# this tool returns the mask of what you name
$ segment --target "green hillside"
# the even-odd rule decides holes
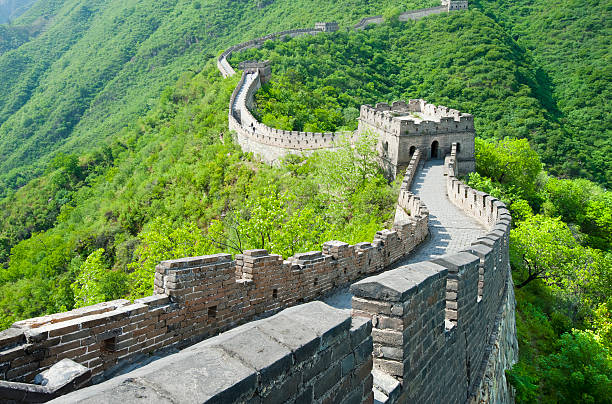
[[[7,23],[18,17],[29,9],[36,0],[0,0],[0,23]]]
[[[40,1],[14,24],[30,24],[42,16],[52,17],[43,33],[0,56],[0,156],[0,197],[40,174],[56,152],[81,152],[106,139],[111,138],[127,124],[150,109],[163,88],[172,83],[186,70],[200,71],[205,63],[224,47],[272,31],[313,25],[316,21],[334,19],[346,26],[391,4],[407,9],[432,5],[434,0],[393,2],[389,1],[344,0],[339,2],[307,1],[297,3],[284,0],[265,3],[252,1],[118,0],[109,1],[91,0]]]
[[[225,47],[270,32],[334,20],[342,25],[340,32],[267,43],[263,48],[234,55],[233,66],[243,59],[272,59],[273,80],[257,94],[257,113],[263,121],[279,128],[317,130],[352,129],[361,104],[418,97],[474,114],[477,134],[477,172],[466,179],[472,185],[505,201],[515,220],[511,255],[518,300],[517,321],[522,360],[508,376],[524,402],[609,402],[612,376],[608,349],[612,348],[610,284],[612,280],[612,208],[610,146],[612,130],[611,108],[610,1],[554,0],[475,1],[470,11],[432,16],[416,22],[390,22],[358,32],[344,30],[364,16],[435,5],[437,1],[263,1],[40,0],[11,25],[0,25],[0,198],[0,330],[16,320],[120,297],[134,298],[150,293],[153,267],[160,260],[222,251],[234,253],[247,248],[264,248],[286,256],[320,247],[321,242],[336,238],[351,243],[371,239],[375,231],[389,224],[398,185],[383,180],[367,144],[362,166],[344,149],[335,154],[291,158],[278,168],[267,167],[241,152],[227,131],[227,104],[239,77],[221,79],[213,58]],[[530,260],[554,256],[542,279],[530,277]]]
[[[495,18],[516,41],[518,45],[528,50],[533,60],[534,71],[546,92],[540,95],[546,100],[546,106],[563,128],[558,134],[536,133],[532,135],[533,141],[544,161],[549,164],[552,172],[562,175],[580,176],[595,180],[608,188],[612,186],[612,127],[612,51],[612,0],[553,0],[517,1],[505,0],[499,1],[475,0],[472,4]]]

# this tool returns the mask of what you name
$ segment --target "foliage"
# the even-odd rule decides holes
[[[121,271],[109,271],[104,255],[105,250],[101,247],[90,254],[80,268],[75,281],[70,285],[74,295],[75,308],[91,305],[98,303],[112,300],[126,295],[129,287],[127,280],[127,275]]]
[[[587,0],[477,0],[470,2],[470,7],[477,7],[488,15],[493,15],[503,28],[515,39],[517,44],[528,51],[540,86],[537,96],[563,130],[557,131],[532,131],[528,137],[548,167],[550,173],[556,176],[582,176],[603,185],[609,190],[612,185],[612,161],[609,157],[612,151],[612,105],[609,101],[612,97],[612,54],[609,50],[611,46],[612,20],[608,18],[610,11],[610,1]]]
[[[0,156],[0,198],[41,175],[49,162],[57,152],[81,155],[90,149],[91,145],[115,139],[120,132],[155,106],[155,101],[167,86],[173,84],[185,71],[199,72],[221,49],[275,31],[312,26],[319,21],[337,21],[344,27],[354,24],[367,15],[376,14],[379,9],[393,5],[405,10],[435,5],[437,0],[344,0],[336,2],[313,0],[298,2],[283,0],[256,2],[250,0],[194,2],[190,0],[46,0],[33,3],[31,9],[12,22],[12,27],[22,27],[33,34],[26,37],[18,35],[19,30],[8,27],[6,51],[0,55]]]
[[[573,330],[572,332],[563,334],[560,339],[558,351],[541,359],[540,367],[543,372],[542,377],[545,388],[558,402],[569,403],[612,403],[612,363],[607,350],[598,343],[592,333],[587,331]]]
[[[600,202],[609,198],[610,192],[585,179],[565,180],[550,177],[534,164],[532,170],[516,169],[510,177],[498,175],[500,162],[510,161],[518,144],[526,156],[532,155],[528,145],[506,139],[505,143],[476,141],[477,173],[470,174],[468,184],[498,197],[508,205],[513,215],[514,227],[511,231],[510,253],[514,279],[517,284],[517,325],[520,360],[507,374],[508,380],[516,390],[517,403],[546,402],[600,402],[608,392],[594,388],[593,380],[606,384],[600,362],[596,357],[610,347],[610,326],[609,295],[612,282],[612,254],[601,230],[606,227],[609,206]],[[527,194],[529,189],[532,196],[528,201],[521,198]],[[584,329],[589,326],[590,330],[571,332],[572,328]]]
[[[480,174],[490,178],[495,182],[505,185],[511,184],[516,187],[518,194],[532,201],[535,197],[536,189],[536,179],[538,175],[542,170],[542,165],[538,155],[532,149],[526,139],[514,139],[506,138],[499,141],[490,141],[477,139],[476,156],[478,166],[477,169]]]
[[[199,228],[191,221],[178,226],[166,217],[158,217],[151,221],[138,236],[140,243],[136,249],[135,253],[137,260],[129,265],[131,281],[130,295],[133,299],[152,295],[155,268],[160,261],[192,256],[198,256],[213,252],[210,243],[204,236]]]
[[[526,278],[516,286],[519,288],[536,279],[545,279],[548,283],[557,284],[571,273],[574,256],[579,246],[567,225],[559,219],[545,217],[537,214],[528,218],[511,231],[510,238],[512,247],[511,251],[514,267],[522,267],[526,272]]]
[[[252,161],[240,151],[227,134],[226,105],[239,77],[222,80],[211,62],[200,74],[187,73],[170,89],[164,92],[157,107],[130,129],[126,129],[111,145],[105,145],[82,156],[59,154],[38,182],[41,186],[40,207],[32,206],[44,213],[53,208],[52,225],[48,230],[36,232],[15,243],[19,236],[10,230],[18,228],[18,219],[6,229],[6,247],[10,254],[0,270],[0,321],[4,328],[15,320],[73,308],[76,301],[71,286],[79,274],[91,272],[89,264],[81,270],[83,263],[97,250],[104,249],[105,274],[101,279],[97,296],[106,299],[143,296],[151,293],[155,265],[160,261],[189,255],[236,251],[213,240],[232,241],[235,236],[230,218],[240,222],[241,230],[249,235],[241,248],[258,248],[262,230],[268,231],[270,238],[265,237],[264,247],[285,256],[308,250],[319,249],[325,240],[338,239],[352,243],[372,239],[375,232],[386,226],[393,213],[396,190],[383,179],[373,161],[365,160],[362,147],[342,149],[346,160],[349,154],[361,157],[348,167],[350,172],[335,171],[339,184],[344,177],[350,186],[337,195],[349,202],[340,209],[330,205],[319,189],[319,178],[326,175],[322,166],[331,167],[337,156],[293,157],[276,169]],[[6,217],[20,219],[18,207],[27,206],[28,199],[20,191],[14,194],[17,202],[14,206],[7,203]],[[45,201],[66,195],[60,204],[46,206]],[[36,226],[40,219],[24,215],[23,219]],[[33,298],[36,304],[27,304]]]

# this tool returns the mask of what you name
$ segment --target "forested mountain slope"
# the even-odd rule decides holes
[[[336,2],[314,0],[295,2],[284,0],[263,3],[254,1],[121,0],[104,1],[96,0],[41,0],[15,24],[31,22],[35,16],[53,15],[43,33],[19,47],[0,55],[0,193],[0,197],[39,175],[57,151],[84,151],[103,140],[114,136],[131,121],[149,109],[163,88],[172,83],[186,70],[198,71],[225,46],[272,31],[312,25],[319,20],[336,20],[345,26],[391,5],[406,9],[430,6],[436,1],[347,0]]]
[[[590,178],[610,188],[612,184],[612,102],[612,0],[502,0],[498,1],[484,0],[470,1],[471,7],[476,7],[495,18],[516,41],[518,45],[525,48],[533,58],[533,63],[538,79],[548,94],[542,93],[541,97],[549,97],[545,105],[564,129],[553,136],[547,133],[532,133],[531,137],[543,159],[551,168],[554,173]]]
[[[36,0],[0,0],[0,24],[8,22],[16,18],[20,15],[27,11]]]

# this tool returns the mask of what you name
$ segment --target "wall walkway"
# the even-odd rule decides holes
[[[457,206],[451,202],[446,193],[446,177],[444,173],[444,166],[442,160],[428,160],[424,165],[413,182],[411,191],[427,206],[429,213],[429,226],[430,234],[428,239],[424,242],[412,253],[395,265],[395,267],[411,263],[429,260],[433,258],[463,250],[479,237],[487,234],[484,226]]]
[[[476,240],[487,233],[486,228],[473,217],[469,215],[450,200],[447,195],[447,178],[444,174],[445,168],[442,160],[428,160],[415,171],[410,190],[427,207],[429,214],[429,236],[413,251],[387,269],[397,268],[409,264],[429,260],[466,249]],[[352,296],[348,287],[344,287],[332,295],[325,297],[324,301],[331,306],[341,309],[350,309]]]

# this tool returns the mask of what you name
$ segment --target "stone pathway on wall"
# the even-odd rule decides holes
[[[256,73],[247,73],[243,84],[241,88],[240,88],[236,97],[236,100],[233,106],[233,111],[235,116],[240,116],[240,112],[243,110],[246,110],[246,96],[247,90],[253,81],[256,77]]]
[[[446,179],[444,172],[443,160],[429,160],[419,170],[415,179],[412,184],[411,191],[420,197],[429,210],[429,225],[430,235],[419,247],[405,258],[387,269],[392,269],[404,265],[428,260],[440,256],[459,251],[468,246],[479,237],[486,234],[486,229],[474,218],[469,216],[446,197]],[[347,286],[340,289],[335,293],[323,299],[324,302],[336,308],[351,309],[351,294]]]

